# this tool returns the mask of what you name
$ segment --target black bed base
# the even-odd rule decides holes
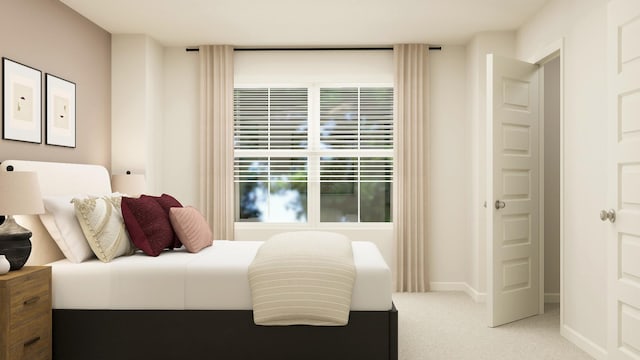
[[[341,359],[358,360],[398,360],[398,324],[397,311],[395,306],[389,311],[351,311],[348,326],[337,327],[301,326],[258,326],[253,323],[253,314],[251,310],[93,310],[53,310],[53,360],[103,360],[220,359],[256,359],[337,360]]]

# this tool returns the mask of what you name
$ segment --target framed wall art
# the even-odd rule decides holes
[[[76,148],[76,84],[47,73],[45,78],[46,90],[46,144]]]
[[[42,143],[42,73],[38,70],[3,57],[3,73],[3,139],[13,140],[36,143]]]

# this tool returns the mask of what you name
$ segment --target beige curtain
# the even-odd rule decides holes
[[[396,172],[394,202],[394,237],[396,241],[396,291],[409,292],[423,292],[429,290],[426,257],[427,246],[428,210],[429,118],[429,95],[428,46],[423,44],[402,44],[394,46],[395,80],[396,95],[395,100],[396,117],[395,150]]]
[[[214,239],[234,239],[233,137],[233,46],[213,45],[199,47],[200,67],[200,100],[201,104],[200,127],[200,182],[201,210],[211,226]]]

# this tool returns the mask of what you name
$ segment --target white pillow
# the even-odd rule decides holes
[[[125,227],[121,211],[121,204],[122,196],[114,194],[97,197],[89,197],[85,199],[79,198],[74,198],[72,202],[75,208],[75,213],[84,234],[91,248],[96,256],[103,262],[108,262],[120,256],[133,254],[135,249],[132,244]]]
[[[66,258],[73,263],[79,263],[95,257],[83,233],[75,214],[74,206],[71,202],[73,196],[53,196],[51,197],[43,197],[43,201],[46,213],[40,215],[41,221]]]

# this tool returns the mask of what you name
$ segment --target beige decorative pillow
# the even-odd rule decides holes
[[[172,207],[169,211],[169,216],[171,224],[175,232],[182,243],[189,252],[196,253],[205,248],[212,245],[212,233],[206,221],[196,208],[188,206],[186,207]]]
[[[104,262],[108,262],[120,256],[133,254],[134,250],[128,235],[126,231],[121,212],[121,195],[107,195],[99,197],[89,197],[84,199],[76,198],[72,200],[75,209],[75,213],[84,234],[92,250],[99,259]]]

